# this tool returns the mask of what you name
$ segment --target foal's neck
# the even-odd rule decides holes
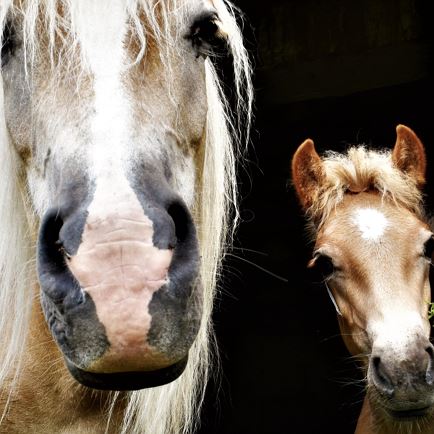
[[[387,422],[373,410],[368,397],[365,397],[361,413],[359,417],[356,429],[355,434],[395,434],[399,433],[412,434],[434,434],[434,420],[426,421],[422,423],[407,423],[403,422],[400,426],[397,423]]]
[[[4,420],[0,426],[0,433],[12,433],[77,434],[90,433],[94,434],[119,432],[124,408],[125,395],[121,395],[116,402],[110,422],[107,416],[111,402],[109,393],[91,390],[79,385],[71,376],[65,366],[63,358],[54,341],[45,322],[39,301],[35,300],[32,310],[29,337],[26,345],[21,376],[12,397]],[[4,408],[9,390],[4,390],[0,399],[0,412]]]

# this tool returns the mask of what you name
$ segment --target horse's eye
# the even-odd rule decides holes
[[[4,27],[2,36],[1,55],[1,67],[5,66],[13,55],[16,47],[16,39],[14,30],[12,24],[8,21]]]
[[[197,50],[198,56],[206,57],[212,55],[217,55],[227,53],[227,42],[225,37],[219,26],[219,19],[216,13],[208,13],[196,19],[190,30],[189,34],[187,37],[191,42],[194,48]]]
[[[336,267],[334,266],[332,258],[327,255],[323,254],[319,254],[315,256],[309,264],[310,269],[311,268],[323,278],[326,278],[332,275],[336,271]]]
[[[431,260],[432,257],[434,253],[434,237],[432,236],[425,242],[424,247],[424,256],[429,259]]]

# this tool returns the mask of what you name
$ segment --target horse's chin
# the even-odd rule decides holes
[[[93,389],[117,391],[131,391],[160,386],[167,384],[177,379],[183,372],[187,364],[188,356],[170,366],[161,369],[150,371],[129,372],[109,373],[101,373],[89,372],[79,368],[72,363],[67,358],[65,360],[69,371],[76,381],[85,386]]]
[[[434,397],[430,393],[422,394],[419,400],[413,396],[411,400],[402,399],[397,399],[393,397],[387,398],[383,395],[371,389],[369,395],[370,404],[375,413],[380,414],[382,419],[386,418],[392,422],[400,423],[411,422],[416,422],[421,420],[425,420],[434,416]]]
[[[387,408],[385,409],[389,417],[395,421],[400,422],[411,422],[420,419],[424,419],[432,413],[432,406],[425,406],[421,407],[415,407],[403,409],[393,409]]]

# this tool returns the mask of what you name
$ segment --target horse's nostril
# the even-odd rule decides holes
[[[66,251],[61,238],[61,232],[64,227],[64,222],[58,210],[52,210],[47,213],[42,222],[40,230],[38,246],[38,268],[39,278],[44,294],[48,295],[50,299],[58,305],[65,304],[66,297],[72,299],[67,301],[77,304],[78,297],[81,297],[80,291],[70,291],[76,284],[68,268],[67,264],[69,255]]]
[[[66,267],[65,260],[68,256],[62,242],[59,238],[60,231],[63,225],[63,220],[56,211],[45,217],[41,229],[39,243],[39,249],[43,262],[51,265],[51,271],[61,270]]]
[[[371,357],[371,373],[373,381],[378,390],[387,395],[392,396],[394,392],[394,386],[392,380],[387,372],[386,368],[384,364],[379,356]]]
[[[190,216],[187,210],[184,205],[180,202],[174,202],[168,207],[167,212],[170,216],[174,222],[175,226],[176,239],[178,244],[184,243],[189,237],[191,233],[192,227],[192,221]],[[173,248],[176,246],[170,246]]]
[[[427,352],[429,357],[427,366],[426,375],[426,380],[427,384],[431,386],[432,385],[434,384],[434,351],[432,346],[425,348],[426,353]]]
[[[72,256],[67,251],[64,246],[62,241],[60,239],[56,241],[55,244],[57,246],[58,250],[63,256],[65,259],[70,260]]]

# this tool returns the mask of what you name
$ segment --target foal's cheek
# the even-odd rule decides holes
[[[345,316],[349,313],[344,311],[343,316],[338,316],[338,321],[342,337],[345,344],[349,351],[353,355],[357,355],[365,352],[368,347],[367,339],[365,339],[366,334],[364,333],[363,329],[358,326],[352,321],[348,321],[347,316]]]

